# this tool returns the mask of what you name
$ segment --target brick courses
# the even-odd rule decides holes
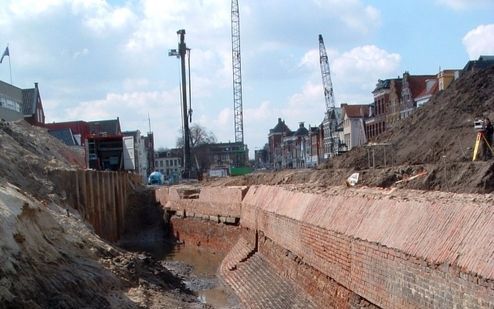
[[[494,308],[494,205],[492,197],[484,195],[454,195],[439,193],[400,192],[399,196],[373,190],[373,194],[360,194],[358,189],[334,191],[334,194],[319,195],[292,191],[276,186],[253,186],[246,191],[226,192],[228,204],[221,203],[222,189],[216,188],[199,195],[198,199],[178,199],[168,196],[160,200],[180,210],[182,215],[203,218],[202,211],[209,220],[211,213],[232,214],[232,203],[240,213],[241,236],[239,242],[232,248],[221,266],[220,273],[248,308],[286,308],[299,306],[299,302],[287,303],[286,298],[300,297],[301,302],[321,308],[359,308],[364,307],[407,308]],[[194,228],[190,221],[173,218],[173,222],[189,235],[194,235],[188,241],[214,242],[215,233],[206,234],[208,227]],[[210,224],[223,228],[225,224],[208,222],[206,226]],[[278,286],[281,290],[271,289],[271,285]],[[236,202],[242,197],[242,203]]]
[[[474,206],[444,205],[439,204],[419,205],[415,202],[346,198],[341,196],[329,198],[289,191],[273,187],[261,187],[254,191],[249,191],[245,199],[242,214],[242,224],[247,223],[261,231],[270,239],[322,273],[333,279],[347,289],[367,299],[372,303],[384,308],[411,308],[424,307],[451,308],[455,307],[484,308],[494,307],[494,293],[492,278],[483,278],[478,274],[472,275],[472,270],[477,269],[487,274],[491,272],[494,265],[487,266],[482,260],[493,260],[492,246],[478,246],[477,254],[488,254],[483,256],[475,256],[475,252],[463,251],[472,248],[472,244],[462,244],[463,239],[487,240],[493,231],[493,208],[485,205]],[[447,259],[454,253],[469,253],[469,264],[462,267]],[[399,216],[400,212],[410,217],[412,211],[417,212],[412,224],[404,218]],[[405,253],[412,250],[424,253],[429,259]],[[383,244],[395,244],[402,248],[389,248]],[[457,239],[444,239],[442,232]],[[419,213],[423,208],[428,208],[428,212]],[[432,243],[433,239],[446,243]],[[458,262],[463,257],[457,256]],[[417,243],[410,244],[411,239]],[[401,225],[400,217],[404,219]]]

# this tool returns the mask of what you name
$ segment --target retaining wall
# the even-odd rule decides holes
[[[316,303],[317,307],[352,308],[375,306],[385,308],[494,308],[494,199],[492,195],[458,195],[436,192],[400,191],[396,194],[372,189],[335,189],[324,195],[298,192],[275,186],[252,186],[243,196],[238,206],[238,197],[233,200],[235,211],[228,205],[221,205],[221,189],[216,189],[214,202],[207,203],[201,200],[199,190],[193,200],[185,199],[172,188],[166,193],[167,208],[181,214],[212,211],[216,214],[233,215],[240,209],[241,238],[222,263],[220,273],[238,294],[247,307],[279,308],[285,299],[273,300],[275,304],[258,300],[272,294],[282,298],[289,290],[291,294],[300,289],[306,294],[308,303]],[[259,283],[272,269],[276,270],[277,285],[288,287],[279,293],[269,293],[270,287]],[[246,286],[249,281],[258,282],[253,285]],[[224,190],[230,204],[228,190]]]
[[[66,202],[73,208],[77,210],[86,221],[92,225],[96,233],[103,238],[112,241],[117,241],[123,233],[125,215],[128,205],[128,196],[136,187],[140,182],[140,177],[135,175],[124,172],[93,171],[75,170],[56,170],[50,172],[50,179],[54,182],[55,186],[60,193],[64,192],[67,198]]]
[[[494,243],[494,206],[492,199],[476,201],[481,196],[465,197],[436,194],[427,199],[402,199],[383,195],[351,196],[325,196],[289,191],[278,187],[261,186],[250,188],[242,203],[241,226],[258,230],[278,245],[288,250],[308,264],[346,288],[382,308],[416,308],[420,307],[451,308],[490,308],[494,306]]]

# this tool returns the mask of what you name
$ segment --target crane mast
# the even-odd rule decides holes
[[[243,144],[244,140],[243,127],[243,117],[242,94],[241,64],[240,39],[240,19],[238,1],[236,0],[232,0],[231,5],[231,15],[232,47],[233,84],[234,117],[235,141]]]
[[[330,72],[330,68],[326,51],[322,35],[320,33],[319,38],[319,45],[320,63],[324,93],[326,105],[326,112],[332,112],[335,108],[335,103],[331,78]]]
[[[326,108],[326,114],[323,122],[324,136],[324,157],[328,158],[339,154],[341,143],[338,134],[338,124],[339,126],[338,116],[336,110],[329,63],[323,38],[321,34],[319,34],[319,47],[320,63]]]

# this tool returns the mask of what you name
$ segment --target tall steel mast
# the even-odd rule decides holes
[[[326,51],[322,35],[320,33],[319,38],[319,45],[320,63],[324,93],[326,105],[326,112],[332,112],[335,108],[335,103],[331,78],[330,72],[330,68]]]
[[[326,115],[323,122],[324,134],[324,156],[327,158],[339,154],[340,142],[337,130],[338,130],[338,116],[336,112],[335,102],[328,58],[322,35],[319,33],[319,47],[320,63],[326,108]]]
[[[234,114],[235,142],[239,142],[243,144],[244,140],[243,127],[243,117],[242,94],[241,64],[240,34],[240,21],[238,1],[236,0],[232,0],[231,7],[231,20],[232,22],[231,26],[232,34],[232,55],[233,77],[233,90]]]

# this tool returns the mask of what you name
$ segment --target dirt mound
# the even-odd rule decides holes
[[[52,169],[72,169],[78,167],[78,156],[62,143],[49,135],[45,129],[31,126],[23,121],[9,123],[0,121],[0,308],[208,308],[208,305],[199,303],[197,299],[184,285],[181,279],[169,272],[164,265],[146,255],[124,251],[100,239],[74,209],[67,215],[64,201],[66,197],[62,196],[49,176]]]
[[[388,143],[392,145],[388,153],[388,162],[393,166],[401,166],[428,165],[428,169],[436,178],[427,185],[424,185],[425,189],[437,189],[456,188],[462,192],[492,192],[494,188],[494,161],[480,162],[471,163],[476,134],[472,124],[476,118],[487,116],[490,120],[494,118],[494,67],[467,73],[453,83],[444,91],[437,94],[424,106],[418,109],[412,116],[401,121],[392,129],[388,131],[378,138],[377,143]],[[336,158],[326,168],[334,168],[364,170],[369,167],[367,148],[357,148],[342,156]],[[464,179],[457,179],[457,175],[464,175]]]
[[[390,142],[394,147],[394,158],[397,164],[417,164],[451,162],[463,162],[471,160],[476,134],[472,124],[477,117],[487,116],[494,119],[494,67],[488,69],[467,73],[453,83],[444,91],[437,94],[424,106],[416,110],[414,114],[398,123],[396,127],[379,137],[378,142]],[[367,164],[366,152],[361,149],[357,149],[335,160],[335,164],[339,167],[346,167],[355,166],[355,162]]]
[[[418,109],[412,116],[399,122],[395,128],[380,136],[377,142],[391,144],[387,151],[387,165],[383,166],[384,156],[382,148],[376,150],[377,168],[370,168],[369,162],[368,147],[359,147],[322,165],[321,170],[289,170],[278,172],[256,173],[248,176],[216,180],[212,185],[304,184],[321,188],[329,186],[344,185],[347,178],[354,172],[359,172],[359,185],[375,187],[398,187],[402,188],[470,193],[489,193],[494,191],[494,160],[471,162],[476,133],[472,125],[476,118],[486,116],[494,120],[494,68],[467,73],[450,85],[448,89],[434,96],[427,105]]]
[[[51,192],[52,187],[47,179],[47,171],[54,168],[59,169],[67,169],[80,168],[81,161],[78,155],[72,151],[69,147],[47,133],[46,129],[31,126],[26,122],[22,120],[15,122],[0,122],[0,181],[8,182],[25,190],[32,193],[38,197],[44,197]]]

